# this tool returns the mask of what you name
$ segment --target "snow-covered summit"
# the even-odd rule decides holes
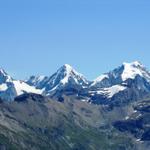
[[[150,81],[150,74],[146,69],[140,62],[136,61],[135,62],[129,63],[123,63],[124,70],[123,71],[121,75],[123,81],[127,80],[128,79],[133,79],[138,75],[145,78],[146,79]]]
[[[91,85],[92,86],[98,86],[98,85],[103,87],[104,86],[108,87],[113,85],[120,84],[123,82],[124,82],[129,79],[135,79],[135,77],[139,76],[146,79],[148,81],[150,81],[150,74],[148,70],[147,72],[147,70],[140,62],[136,61],[129,63],[124,63],[119,67],[115,69],[114,70],[99,76],[99,77],[95,79]]]
[[[128,63],[124,63],[120,66],[109,72],[102,75],[101,75],[97,78],[91,83],[90,88],[93,92],[93,89],[95,92],[103,95],[108,96],[108,98],[112,97],[116,94],[118,94],[118,93],[128,89],[127,87],[133,88],[137,90],[137,91],[140,90],[148,92],[150,88],[150,74],[148,70],[139,62],[137,61],[133,61],[135,62]],[[110,93],[112,94],[107,94]]]
[[[70,88],[75,88],[80,87],[81,89],[83,85],[84,86],[88,85],[88,82],[84,76],[76,71],[73,67],[68,64],[65,64],[59,68],[52,76],[48,77],[37,77],[33,76],[26,82],[30,84],[30,85],[34,85],[35,87],[43,90],[43,92],[49,95],[49,93],[56,91],[60,91],[61,89]]]
[[[58,76],[59,77],[60,74],[62,77],[61,83],[64,84],[68,83],[70,79],[72,79],[78,84],[88,84],[88,83],[84,76],[76,71],[76,70],[72,68],[74,67],[69,66],[71,65],[66,64],[64,65],[58,70],[56,74],[56,78],[55,78],[56,80]]]

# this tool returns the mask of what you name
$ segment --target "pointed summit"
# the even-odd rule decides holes
[[[65,64],[57,70],[57,73],[59,73],[63,74],[67,76],[68,75],[72,72],[76,72],[73,68],[73,67],[68,64]]]
[[[13,79],[6,73],[4,69],[0,69],[0,84],[1,84],[5,82],[11,82]]]
[[[6,74],[5,70],[1,68],[0,70],[0,74],[5,74],[6,76]]]
[[[135,62],[127,63],[123,63],[123,66],[124,68],[121,76],[123,81],[124,81],[130,78],[131,79],[133,79],[138,75],[147,79],[148,80],[150,80],[150,75],[148,71],[147,72],[146,68],[142,65],[143,64],[138,61],[133,61]]]
[[[36,86],[38,88],[43,89],[44,92],[48,94],[55,91],[59,91],[63,89],[63,90],[68,89],[78,89],[83,88],[83,87],[88,85],[88,82],[84,76],[76,71],[73,67],[68,64],[65,64],[59,68],[52,76],[45,78],[36,84],[36,79],[35,82],[32,78],[32,84],[29,84]],[[28,83],[30,80],[27,82]],[[33,78],[35,79],[37,78]]]
[[[63,67],[70,70],[74,68],[72,66],[68,64],[65,64],[61,67]]]
[[[60,87],[58,88],[66,86],[68,85],[73,87],[74,86],[80,86],[88,84],[88,83],[84,76],[76,71],[74,68],[67,64],[66,64],[59,68],[56,73],[55,73],[50,77],[50,81],[49,84],[51,85],[52,89],[51,89],[52,91],[58,87]]]
[[[56,78],[59,79],[57,78],[62,79],[59,81],[63,84],[69,83],[68,82],[69,80],[73,80],[78,84],[79,84],[79,80],[83,80],[83,82],[87,82],[84,76],[76,71],[73,67],[68,64],[64,64],[61,68],[60,66],[60,70],[59,68],[55,74],[55,80]]]
[[[141,62],[137,61],[133,61],[135,62],[127,63],[129,62],[125,62],[124,61],[123,66],[129,65],[135,67],[144,67],[144,66]]]
[[[145,79],[150,82],[150,74],[148,70],[147,72],[147,70],[139,61],[135,61],[130,63],[125,62],[119,67],[118,67],[111,71],[102,75],[95,79],[91,85],[91,86],[104,87],[109,87],[114,85],[121,84],[123,82],[124,82],[129,79],[135,79],[135,77],[140,76],[140,77]]]
[[[131,65],[138,66],[143,66],[143,64],[139,61],[135,61],[131,63]]]
[[[58,72],[64,72],[69,73],[73,72],[77,74],[79,74],[83,76],[83,75],[77,72],[72,66],[68,64],[64,64],[64,65],[60,67],[57,71]]]

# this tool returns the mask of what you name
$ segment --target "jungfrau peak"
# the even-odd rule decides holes
[[[65,64],[56,71],[52,76],[48,77],[43,77],[43,80],[39,80],[40,79],[36,77],[32,77],[26,82],[30,84],[30,85],[34,85],[37,88],[39,88],[43,90],[43,91],[46,95],[50,95],[50,93],[53,93],[62,90],[68,90],[73,88],[76,89],[81,88],[88,85],[88,81],[87,80],[83,75],[79,73],[69,65],[67,64]],[[39,82],[37,82],[37,78],[38,80]]]

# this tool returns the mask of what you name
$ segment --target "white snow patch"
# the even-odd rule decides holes
[[[48,92],[51,92],[57,89],[59,85],[57,85]]]
[[[141,140],[142,139],[137,139],[136,142],[140,142]]]
[[[138,118],[142,116],[142,114],[139,114],[135,117]]]
[[[119,85],[114,85],[114,86],[107,88],[103,88],[102,90],[98,91],[97,90],[97,94],[105,94],[108,98],[112,98],[113,96],[121,91],[125,90],[126,88],[126,87]]]
[[[89,100],[84,99],[80,100],[83,102],[87,102]]]
[[[4,83],[0,85],[0,91],[6,91],[8,88],[7,84]]]
[[[42,91],[37,89],[36,88],[29,85],[24,82],[17,80],[19,81],[13,81],[15,89],[16,89],[17,95],[18,96],[26,92],[29,93],[42,94]]]
[[[99,76],[95,81],[99,82],[106,78],[109,78],[107,74],[102,74],[104,75]]]
[[[42,75],[38,77],[38,81],[40,81],[44,80],[45,76],[43,75]]]
[[[106,74],[104,74],[95,79],[91,85],[92,86],[93,86],[99,82],[100,82],[105,79],[110,77]]]
[[[129,118],[129,116],[127,116],[126,115],[125,120],[128,120]]]

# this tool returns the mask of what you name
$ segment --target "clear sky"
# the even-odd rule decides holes
[[[56,71],[61,66],[66,63],[70,64],[78,71],[85,75],[89,79],[94,79],[102,73],[106,72],[123,63],[124,62],[131,62],[135,60],[141,61],[144,65],[150,69],[150,0],[0,0],[0,66],[16,78],[24,78],[34,74],[50,75]]]

